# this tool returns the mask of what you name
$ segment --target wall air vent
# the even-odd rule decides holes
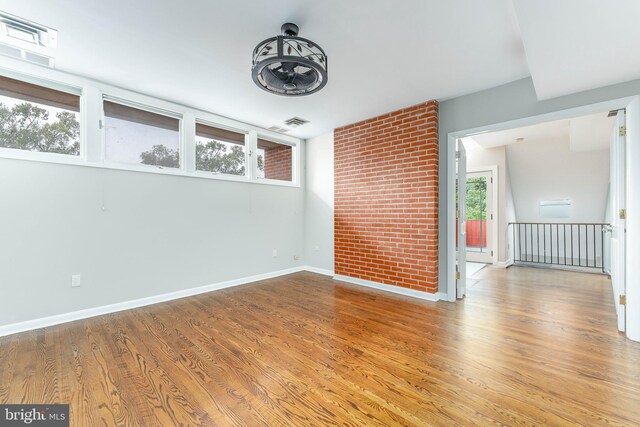
[[[57,31],[41,25],[0,11],[0,54],[12,57],[41,65],[53,67],[53,58],[57,43]]]
[[[284,133],[289,132],[290,129],[289,129],[275,125],[270,127],[269,126],[268,130],[280,133]]]
[[[307,120],[305,120],[298,117],[292,117],[284,122],[287,126],[296,127],[302,126],[303,125],[310,122]]]

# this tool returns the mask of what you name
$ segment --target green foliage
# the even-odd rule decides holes
[[[204,144],[200,143],[196,144],[196,169],[198,170],[218,173],[238,175],[244,175],[245,171],[245,155],[242,146],[234,144],[230,147],[223,143],[213,140],[211,140]],[[175,168],[179,168],[179,154],[177,150],[170,149],[163,145],[154,145],[151,150],[141,153],[140,157],[143,164]]]
[[[0,102],[0,147],[34,151],[76,155],[80,155],[80,145],[79,141],[80,125],[73,112],[61,111],[56,114],[57,121],[49,123],[49,111],[31,103],[25,101],[10,108]]]
[[[257,166],[258,170],[263,171],[264,171],[264,159],[263,155],[258,155],[257,158]]]
[[[141,153],[140,157],[143,164],[172,168],[179,168],[179,153],[175,150],[169,149],[163,145],[154,145],[151,150]]]
[[[477,178],[468,178],[466,185],[466,208],[467,211],[466,220],[486,220],[486,189],[487,183],[485,177],[479,177]]]
[[[231,147],[225,144],[214,140],[210,140],[205,144],[196,144],[196,169],[206,171],[236,175],[244,175],[245,171],[245,154],[242,146],[233,143]]]

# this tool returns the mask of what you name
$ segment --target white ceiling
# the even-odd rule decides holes
[[[541,123],[535,125],[479,134],[462,139],[466,149],[485,149],[521,143],[544,142],[555,141],[559,143],[569,143],[570,152],[604,150],[609,149],[609,143],[615,122],[615,117],[608,117],[608,111],[595,114],[568,119]]]
[[[570,132],[570,120],[560,120],[558,121],[547,122],[535,125],[479,134],[470,137],[475,143],[477,147],[484,149],[514,144],[521,142],[530,142],[554,140],[568,140]],[[519,142],[518,138],[525,138]],[[467,143],[464,147],[467,148]]]
[[[570,133],[569,137],[570,143],[570,151],[574,152],[583,151],[592,151],[609,149],[610,145],[610,141],[616,121],[615,117],[607,117],[606,113],[573,118],[570,122]]]
[[[591,63],[601,57],[611,61],[615,46],[604,42],[621,33],[610,31],[626,13],[607,14],[597,25],[581,16],[596,17],[607,2],[594,0],[516,1],[518,19],[511,0],[269,0],[189,0],[112,0],[100,2],[71,0],[0,0],[0,9],[58,30],[57,68],[264,127],[279,125],[288,118],[298,116],[311,122],[289,133],[304,138],[324,133],[337,127],[431,99],[445,99],[506,83],[532,74],[539,95],[552,96],[556,93],[640,77],[639,57],[630,50],[620,57],[614,73],[601,61],[599,68]],[[256,87],[250,77],[251,53],[256,43],[279,33],[281,24],[288,21],[298,23],[301,37],[312,39],[326,50],[329,60],[329,83],[321,92],[307,97],[287,98],[269,94]],[[626,7],[632,12],[637,11],[638,0],[617,0],[616,8]],[[565,40],[556,33],[564,19],[574,36]],[[574,7],[587,1],[594,11]],[[581,47],[580,34],[586,34],[589,44]],[[629,25],[625,32],[635,37],[637,30]],[[569,43],[576,49],[568,55],[565,48]]]
[[[635,0],[513,0],[531,73],[538,98],[542,100],[603,86],[640,78],[640,56],[637,51],[640,44],[640,0]]]

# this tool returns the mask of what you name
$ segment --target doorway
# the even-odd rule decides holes
[[[625,297],[626,291],[626,213],[624,197],[626,193],[625,137],[628,120],[624,108],[612,108],[607,104],[608,109],[591,105],[587,115],[583,108],[578,115],[570,110],[517,122],[450,134],[458,143],[457,165],[454,169],[459,182],[465,182],[464,189],[449,186],[449,191],[457,191],[456,201],[462,215],[457,218],[457,234],[464,234],[464,244],[457,245],[458,255],[456,297],[461,298],[465,296],[466,269],[460,265],[462,261],[491,262],[491,213],[492,199],[505,198],[504,188],[513,188],[518,219],[499,216],[500,247],[498,252],[507,265],[524,260],[531,266],[565,269],[567,264],[576,264],[581,268],[605,269],[605,257],[610,260],[613,294],[621,332],[625,330]],[[493,194],[489,184],[494,177],[487,171],[467,169],[470,149],[460,142],[470,136],[485,153],[479,157],[488,157],[486,150],[505,147],[505,163],[500,164],[502,180],[508,179],[506,186],[501,183],[500,194]],[[600,133],[594,123],[609,120],[608,136],[595,140],[587,138]],[[597,163],[596,167],[583,167],[586,163],[576,161],[587,157]],[[584,218],[592,209],[598,217],[610,212],[607,218]],[[611,169],[597,166],[603,161],[607,163],[611,154]],[[597,230],[595,238],[585,234],[585,230]],[[575,234],[559,232],[560,229],[574,230]],[[606,246],[610,246],[611,255],[603,253]],[[574,165],[578,165],[584,170],[576,171]],[[504,173],[507,165],[512,174]],[[570,255],[572,246],[577,255]],[[607,185],[611,193],[607,197]],[[530,232],[522,234],[523,229]]]
[[[494,250],[492,234],[494,214],[493,211],[493,200],[494,196],[493,187],[493,173],[491,170],[477,171],[470,171],[468,168],[466,176],[466,210],[466,247],[467,255],[466,259],[468,262],[487,263],[492,263]]]

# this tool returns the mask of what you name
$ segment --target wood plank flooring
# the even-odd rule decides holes
[[[272,426],[312,426],[335,425],[372,426],[409,425],[423,426],[534,425],[640,425],[640,344],[629,341],[616,332],[615,314],[608,279],[595,275],[519,267],[505,269],[486,268],[477,273],[466,300],[453,304],[425,302],[343,283],[313,273],[301,273],[193,297],[0,338],[0,403],[70,403],[72,426],[124,425],[139,426],[217,425]]]

